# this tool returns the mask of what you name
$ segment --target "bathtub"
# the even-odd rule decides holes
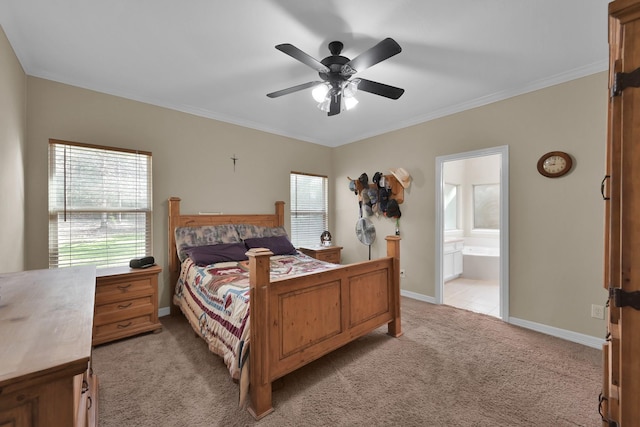
[[[481,280],[499,280],[500,262],[500,247],[476,246],[469,246],[465,244],[462,249],[463,259],[463,270],[462,277],[470,279]]]
[[[462,249],[463,256],[465,255],[474,256],[497,257],[499,257],[499,247],[470,246],[465,245]]]

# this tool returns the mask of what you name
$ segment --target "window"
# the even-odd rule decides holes
[[[291,240],[294,246],[298,247],[303,246],[316,246],[320,244],[320,237],[323,231],[328,230],[328,180],[326,176],[319,176],[292,172],[290,176],[291,206]]]
[[[151,153],[97,146],[54,140],[49,140],[49,267],[53,268],[91,264],[100,267],[128,265],[131,259],[143,257],[152,254],[151,226],[152,218]]]
[[[500,184],[482,184],[473,186],[474,220],[474,229],[494,229],[498,230],[500,227]]]
[[[444,217],[444,231],[454,230],[458,229],[458,185],[446,183],[444,185],[444,204],[445,208]]]

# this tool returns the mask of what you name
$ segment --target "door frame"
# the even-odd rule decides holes
[[[492,155],[501,154],[501,161],[500,182],[501,186],[500,199],[500,266],[499,271],[500,295],[500,318],[508,323],[509,315],[509,166],[508,145],[495,147],[441,156],[436,157],[435,204],[436,208],[435,217],[435,296],[436,304],[443,304],[444,287],[443,274],[443,258],[444,238],[443,221],[444,207],[443,202],[444,182],[443,171],[445,162],[467,159]]]

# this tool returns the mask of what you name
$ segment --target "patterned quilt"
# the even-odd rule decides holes
[[[239,361],[243,360],[249,344],[249,315],[250,311],[249,296],[249,261],[219,263],[206,266],[198,266],[188,257],[183,261],[174,297],[174,303],[179,306],[193,327],[207,343],[211,351],[221,356],[234,379],[239,379],[241,367]],[[339,265],[319,261],[301,253],[295,255],[271,256],[271,278],[317,272],[337,267]]]

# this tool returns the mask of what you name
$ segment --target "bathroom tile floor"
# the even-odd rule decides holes
[[[462,278],[458,278],[444,283],[444,303],[455,307],[489,315],[496,317],[500,317],[499,298],[499,282],[496,280],[478,280]]]

